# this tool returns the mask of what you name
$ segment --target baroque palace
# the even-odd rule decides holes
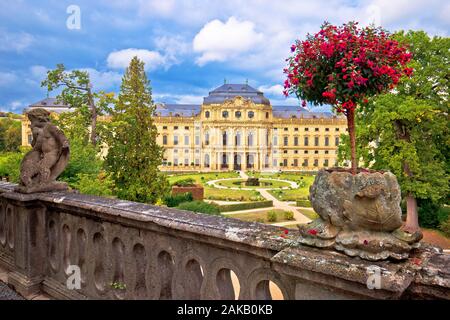
[[[337,148],[341,134],[346,132],[346,120],[329,112],[311,112],[299,106],[273,106],[263,93],[246,84],[224,84],[209,93],[201,105],[171,104],[157,103],[154,121],[159,133],[158,143],[165,148],[163,163],[160,170],[175,171],[263,170],[296,170],[313,171],[323,168],[336,166]],[[61,113],[70,110],[64,105],[58,104],[54,98],[48,98],[29,106],[24,112],[31,108],[42,107],[51,112]],[[31,133],[28,120],[25,115],[22,122],[22,145],[30,145]]]

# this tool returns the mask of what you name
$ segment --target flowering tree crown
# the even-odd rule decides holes
[[[306,40],[296,42],[291,48],[293,55],[287,59],[289,66],[283,71],[288,75],[284,85],[284,95],[295,94],[306,104],[305,100],[317,104],[332,104],[338,112],[346,113],[350,110],[354,111],[357,104],[367,103],[367,97],[384,92],[395,87],[403,75],[410,76],[413,70],[405,66],[411,59],[411,54],[407,52],[407,48],[392,39],[389,33],[381,28],[370,27],[358,28],[356,22],[350,22],[339,27],[334,26],[328,23],[323,24],[320,31],[314,35],[308,34]]]

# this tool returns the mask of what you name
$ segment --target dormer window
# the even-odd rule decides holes
[[[253,111],[249,111],[248,113],[248,117],[251,118],[255,117],[254,116],[254,112]]]
[[[241,111],[236,111],[235,113],[235,117],[238,118],[242,117],[241,116]]]
[[[223,111],[222,114],[223,118],[228,118],[229,114],[228,111]]]
[[[210,113],[211,112],[207,111],[205,113],[205,118],[209,118],[210,117]]]

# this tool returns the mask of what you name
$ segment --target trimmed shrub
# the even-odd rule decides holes
[[[225,212],[236,211],[252,209],[272,207],[273,205],[273,201],[260,201],[258,202],[250,202],[234,204],[224,205],[219,206],[220,213],[221,212]]]
[[[195,179],[191,178],[185,178],[177,181],[173,184],[174,186],[183,187],[188,187],[195,186]]]
[[[419,199],[418,201],[419,211],[418,209],[419,219],[419,223],[421,227],[432,228],[437,228],[439,225],[439,220],[438,213],[440,208],[438,204],[434,203],[430,200],[426,199],[422,200],[423,199]]]
[[[210,204],[206,202],[200,201],[193,201],[189,202],[184,202],[178,205],[178,209],[190,211],[198,213],[203,213],[213,215],[220,215],[220,211],[219,211],[218,207],[213,204]]]
[[[276,222],[277,220],[277,212],[273,210],[271,210],[266,213],[268,223],[269,222]]]
[[[182,203],[186,202],[190,202],[194,200],[193,199],[192,193],[188,192],[184,193],[182,193],[174,195],[169,195],[165,196],[163,200],[165,204],[169,207],[175,207]]]
[[[311,202],[308,200],[297,200],[296,202],[296,206],[301,207],[312,207]]]
[[[442,221],[439,226],[439,229],[444,233],[446,237],[450,237],[450,216],[446,221]]]
[[[286,211],[285,210],[284,215],[285,220],[294,220],[294,213],[290,211]]]

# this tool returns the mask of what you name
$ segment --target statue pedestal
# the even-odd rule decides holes
[[[408,258],[410,250],[419,246],[418,241],[422,238],[422,234],[407,234],[399,229],[402,225],[400,203],[401,199],[400,188],[396,178],[392,173],[364,170],[353,176],[348,170],[336,168],[329,170],[320,170],[310,190],[310,200],[313,207],[320,217],[309,224],[299,226],[301,237],[297,240],[301,243],[322,248],[333,248],[352,256],[357,256],[369,260],[381,260],[389,258],[400,259]]]

